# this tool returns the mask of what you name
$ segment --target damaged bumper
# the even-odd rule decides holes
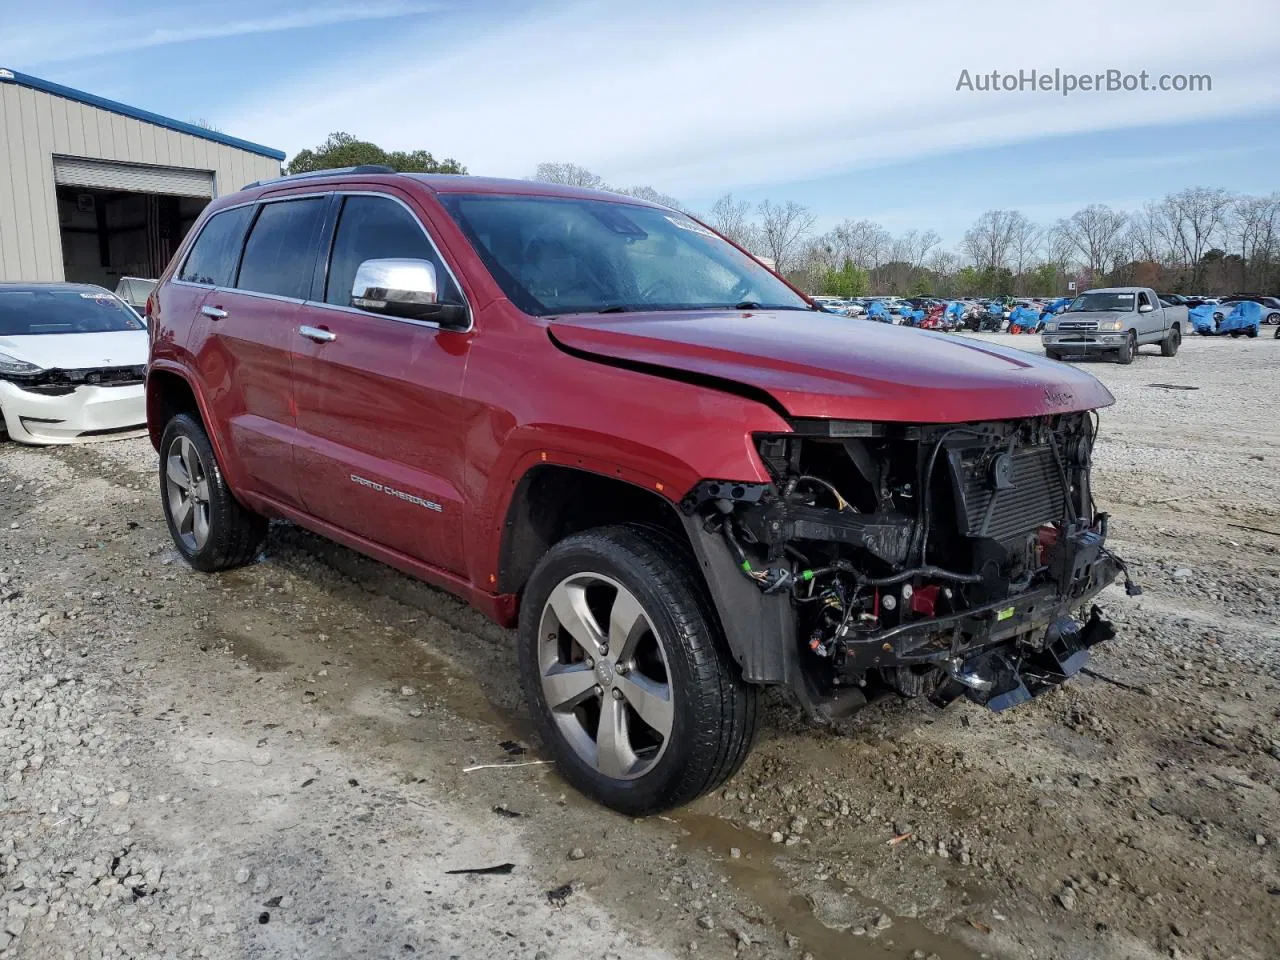
[[[0,380],[0,412],[9,436],[16,441],[32,444],[65,444],[142,433],[145,429],[146,413],[143,383],[120,385],[74,384],[56,385],[29,385]]]

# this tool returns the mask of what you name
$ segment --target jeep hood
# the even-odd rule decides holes
[[[1064,363],[967,338],[807,311],[693,311],[614,315],[572,315],[553,318],[548,333],[560,348],[583,358],[725,388],[740,385],[753,393],[763,391],[792,417],[904,422],[954,422],[1009,419],[1085,410],[1111,405],[1115,399],[1096,378]]]

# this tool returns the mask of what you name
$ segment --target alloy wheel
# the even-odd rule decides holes
[[[543,695],[556,727],[578,756],[605,777],[627,781],[645,775],[661,758],[670,739],[674,716],[673,694],[666,652],[661,637],[637,597],[617,581],[601,574],[586,572],[567,577],[552,590],[543,609],[539,627],[538,664]]]
[[[171,444],[166,459],[166,492],[171,520],[178,536],[187,550],[194,553],[203,548],[208,541],[210,533],[209,485],[207,472],[196,447],[187,436],[177,436]]]

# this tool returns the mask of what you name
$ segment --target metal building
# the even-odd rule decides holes
[[[0,69],[0,281],[64,280],[96,283],[114,290],[120,276],[157,278],[202,209],[213,197],[235,191],[252,181],[278,176],[285,153],[195,125],[174,120],[13,71]]]

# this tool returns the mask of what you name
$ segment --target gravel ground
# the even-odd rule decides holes
[[[1096,652],[1092,673],[1018,710],[996,716],[966,703],[945,710],[894,700],[877,702],[836,731],[810,729],[778,699],[748,765],[727,788],[672,816],[634,822],[592,806],[565,787],[528,738],[510,636],[451,598],[287,525],[274,525],[263,560],[247,569],[206,577],[180,563],[165,532],[154,477],[154,453],[144,439],[48,451],[0,443],[0,957],[747,957],[1144,960],[1150,957],[1271,960],[1280,955],[1280,541],[1279,341],[1190,340],[1172,361],[1144,352],[1132,366],[1086,364],[1116,395],[1097,450],[1097,500],[1113,513],[1113,539],[1146,591],[1134,601],[1113,589],[1103,596],[1121,634]],[[1035,338],[982,336],[1031,350]],[[448,873],[511,864],[508,873]]]

